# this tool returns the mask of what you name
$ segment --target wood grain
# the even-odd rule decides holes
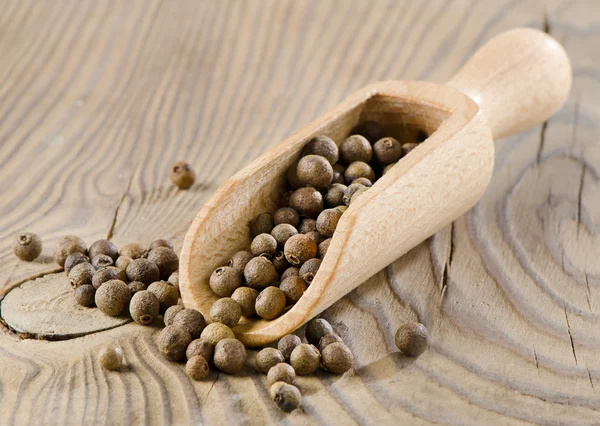
[[[595,3],[583,1],[378,1],[374,2],[286,1],[159,2],[35,2],[5,2],[0,19],[0,145],[2,202],[0,206],[0,271],[2,295],[22,279],[55,270],[47,258],[55,241],[64,234],[80,234],[88,243],[110,234],[117,245],[136,240],[144,245],[159,237],[172,239],[180,249],[188,225],[211,193],[234,172],[357,89],[373,81],[392,79],[446,81],[483,42],[505,29],[526,25],[547,30],[564,45],[573,63],[574,85],[569,104],[542,127],[496,144],[496,166],[491,185],[481,202],[469,213],[389,266],[325,312],[357,357],[356,370],[340,378],[322,374],[299,381],[304,397],[302,410],[285,416],[267,399],[263,378],[248,368],[235,377],[213,372],[204,382],[189,382],[182,367],[160,358],[152,339],[157,330],[132,324],[64,341],[22,339],[3,328],[0,337],[0,423],[5,424],[265,424],[406,424],[595,424],[599,417],[598,379],[600,375],[598,319],[597,209],[598,59],[600,9]],[[408,318],[425,322],[432,337],[432,348],[416,360],[405,359],[394,350],[391,331]],[[11,236],[24,229],[41,234],[44,242],[43,260],[29,264],[16,261],[10,251]],[[180,157],[193,163],[199,179],[189,192],[179,192],[167,182],[168,165]],[[99,345],[117,342],[125,353],[126,365],[121,373],[103,372],[95,358]]]

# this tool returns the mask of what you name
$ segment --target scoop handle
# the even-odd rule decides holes
[[[563,47],[552,37],[541,31],[528,28],[518,28],[500,34],[490,40],[478,50],[447,84],[462,91],[477,103],[481,108],[495,139],[511,135],[545,121],[560,108],[567,98],[571,88],[572,74],[570,61]]]

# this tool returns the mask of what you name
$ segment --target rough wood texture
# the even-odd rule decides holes
[[[223,181],[266,150],[369,82],[394,79],[445,82],[484,41],[506,29],[526,25],[547,30],[565,46],[574,68],[574,86],[568,103],[554,118],[534,130],[496,143],[496,167],[490,186],[476,208],[386,268],[325,312],[357,357],[357,370],[340,378],[324,375],[302,378],[303,410],[285,416],[267,398],[264,380],[249,369],[235,377],[213,372],[204,382],[189,382],[182,367],[160,358],[152,341],[156,330],[132,324],[78,338],[52,342],[21,338],[3,329],[0,336],[0,424],[160,424],[164,423],[259,424],[285,421],[291,424],[422,424],[431,422],[457,424],[595,424],[600,416],[597,391],[600,374],[597,210],[600,155],[596,141],[600,111],[598,77],[599,5],[590,1],[453,1],[302,2],[257,0],[208,2],[62,2],[5,2],[0,19],[0,145],[2,202],[0,206],[0,271],[3,295],[25,278],[56,270],[46,260],[56,239],[65,234],[79,234],[89,242],[108,235],[119,245],[133,240],[147,245],[154,237],[172,238],[180,248],[186,231],[201,206]],[[425,322],[433,339],[431,349],[414,361],[394,352],[391,329],[408,318]],[[43,235],[45,258],[32,264],[17,262],[10,251],[11,236],[24,229]],[[195,164],[199,182],[188,192],[179,192],[167,182],[168,166],[181,157]],[[128,363],[121,373],[108,373],[98,368],[96,349],[105,342],[119,342]]]

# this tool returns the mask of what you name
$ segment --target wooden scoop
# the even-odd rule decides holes
[[[208,285],[210,274],[218,267],[226,264],[231,255],[239,250],[248,250],[251,242],[249,221],[261,212],[276,210],[285,187],[287,169],[299,158],[302,148],[313,136],[326,135],[338,143],[348,136],[356,125],[367,120],[374,120],[384,125],[390,135],[405,140],[420,129],[429,135],[428,139],[403,158],[347,209],[338,225],[327,253],[316,276],[300,300],[284,314],[276,320],[244,319],[234,330],[238,338],[247,346],[257,346],[269,343],[292,331],[320,313],[380,270],[470,209],[484,192],[492,175],[494,160],[493,138],[502,138],[543,122],[559,109],[567,97],[571,84],[571,66],[564,49],[549,35],[533,29],[516,29],[497,36],[484,45],[446,85],[411,81],[391,81],[372,84],[356,92],[343,102],[273,148],[225,182],[206,203],[195,218],[185,238],[180,261],[180,289],[185,306],[198,309],[208,318],[211,305],[217,298]]]

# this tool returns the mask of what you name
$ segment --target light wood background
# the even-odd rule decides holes
[[[28,303],[20,308],[30,314],[31,336],[16,335],[3,326],[0,332],[0,424],[265,424],[427,424],[600,424],[600,243],[599,238],[600,150],[597,139],[600,116],[600,4],[595,1],[300,1],[4,1],[0,11],[0,296],[16,288]],[[222,181],[270,147],[366,83],[388,79],[416,79],[445,82],[483,41],[504,30],[522,25],[545,29],[564,45],[573,62],[574,84],[568,105],[543,126],[498,143],[496,170],[488,191],[473,210],[381,272],[324,313],[356,354],[356,370],[339,378],[323,374],[298,380],[304,397],[302,410],[285,416],[268,400],[264,378],[249,368],[234,377],[213,372],[204,382],[190,382],[181,366],[160,358],[152,339],[157,329],[128,324],[111,328],[100,319],[89,322],[88,335],[59,341],[30,338],[54,325],[63,338],[82,333],[67,291],[50,258],[54,241],[66,234],[81,235],[88,243],[108,235],[118,244],[135,241],[145,244],[158,237],[172,239],[178,247],[196,212]],[[414,361],[394,351],[393,330],[406,319],[418,319],[429,327],[431,349]],[[17,261],[10,250],[12,237],[22,230],[40,233],[45,244],[42,259],[30,264]],[[122,373],[107,373],[97,366],[96,349],[105,342],[118,342],[124,350],[127,364]],[[189,192],[178,191],[168,183],[168,166],[179,158],[193,163],[199,179]],[[39,298],[39,290],[54,289]]]

